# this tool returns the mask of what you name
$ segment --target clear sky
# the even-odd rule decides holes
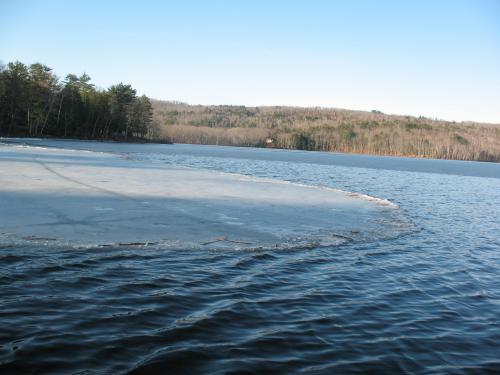
[[[184,101],[193,104],[293,105],[333,107],[366,110],[378,109],[388,113],[410,114],[454,120],[474,120],[500,123],[500,0],[330,1],[301,0],[153,1],[106,1],[0,0],[0,59],[5,63],[16,60],[28,63],[41,62],[50,66],[62,78],[68,73],[88,73],[96,85],[104,87],[120,82],[130,83],[141,94],[160,99]]]

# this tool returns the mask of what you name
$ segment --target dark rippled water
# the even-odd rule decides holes
[[[286,373],[499,373],[500,365],[500,164],[340,155],[269,150],[179,145],[118,145],[102,143],[61,142],[66,146],[130,153],[131,157],[153,162],[197,167],[334,187],[389,199],[400,205],[401,213],[419,229],[385,241],[362,241],[331,248],[284,251],[182,251],[140,248],[74,250],[7,247],[0,249],[0,373]]]

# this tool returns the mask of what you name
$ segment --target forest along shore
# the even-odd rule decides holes
[[[47,65],[35,63],[28,66],[16,60],[0,68],[0,136],[31,137],[53,137],[104,140],[152,140],[155,134],[152,119],[152,104],[146,95],[138,96],[136,90],[129,84],[120,83],[110,86],[107,90],[97,88],[91,81],[90,76],[84,73],[80,75],[68,74],[62,81]]]
[[[471,122],[455,122],[436,120],[423,117],[388,115],[376,110],[370,112],[339,109],[290,107],[280,106],[271,107],[217,106],[189,105],[184,103],[152,100],[153,118],[158,136],[175,143],[183,143],[262,147],[382,155],[500,162],[500,124],[490,124]]]
[[[459,123],[412,116],[388,115],[376,110],[370,112],[322,108],[219,106],[190,105],[182,103],[151,100],[146,95],[138,96],[136,90],[129,84],[119,83],[106,89],[99,89],[91,81],[90,76],[84,73],[80,75],[68,74],[62,81],[48,66],[38,63],[27,65],[17,61],[0,67],[0,137],[53,137],[100,140],[133,141],[245,146],[366,154],[500,162],[500,124],[488,124],[472,122]]]

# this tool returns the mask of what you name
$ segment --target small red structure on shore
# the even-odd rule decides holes
[[[266,148],[275,148],[274,140],[271,138],[267,138],[266,141]]]

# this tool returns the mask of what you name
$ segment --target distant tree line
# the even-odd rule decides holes
[[[17,61],[0,67],[0,135],[39,137],[47,136],[80,138],[85,139],[125,139],[154,137],[154,129],[152,122],[153,110],[149,98],[143,95],[138,97],[131,85],[120,83],[112,86],[105,90],[96,88],[87,74],[80,75],[68,74],[64,80],[60,80],[48,66],[38,63],[27,65]]]
[[[145,96],[138,97],[135,90],[129,85],[121,83],[112,86],[105,90],[96,88],[87,74],[78,75],[68,74],[62,81],[53,73],[51,68],[39,63],[28,65],[16,61],[0,67],[0,136],[65,137],[88,139],[112,139],[131,140],[136,138],[171,142],[263,147],[270,144],[278,148],[440,158],[465,160],[500,161],[500,125],[466,122],[458,123],[411,116],[388,115],[376,110],[370,112],[323,108],[218,106],[189,105],[177,102],[151,101]]]
[[[277,148],[406,156],[440,158],[465,160],[500,161],[500,125],[465,122],[459,123],[412,116],[388,115],[376,110],[368,112],[326,108],[272,107],[214,106],[191,105],[175,102],[153,101],[154,121],[160,125],[159,134],[172,142],[264,147],[272,140],[271,145]]]

